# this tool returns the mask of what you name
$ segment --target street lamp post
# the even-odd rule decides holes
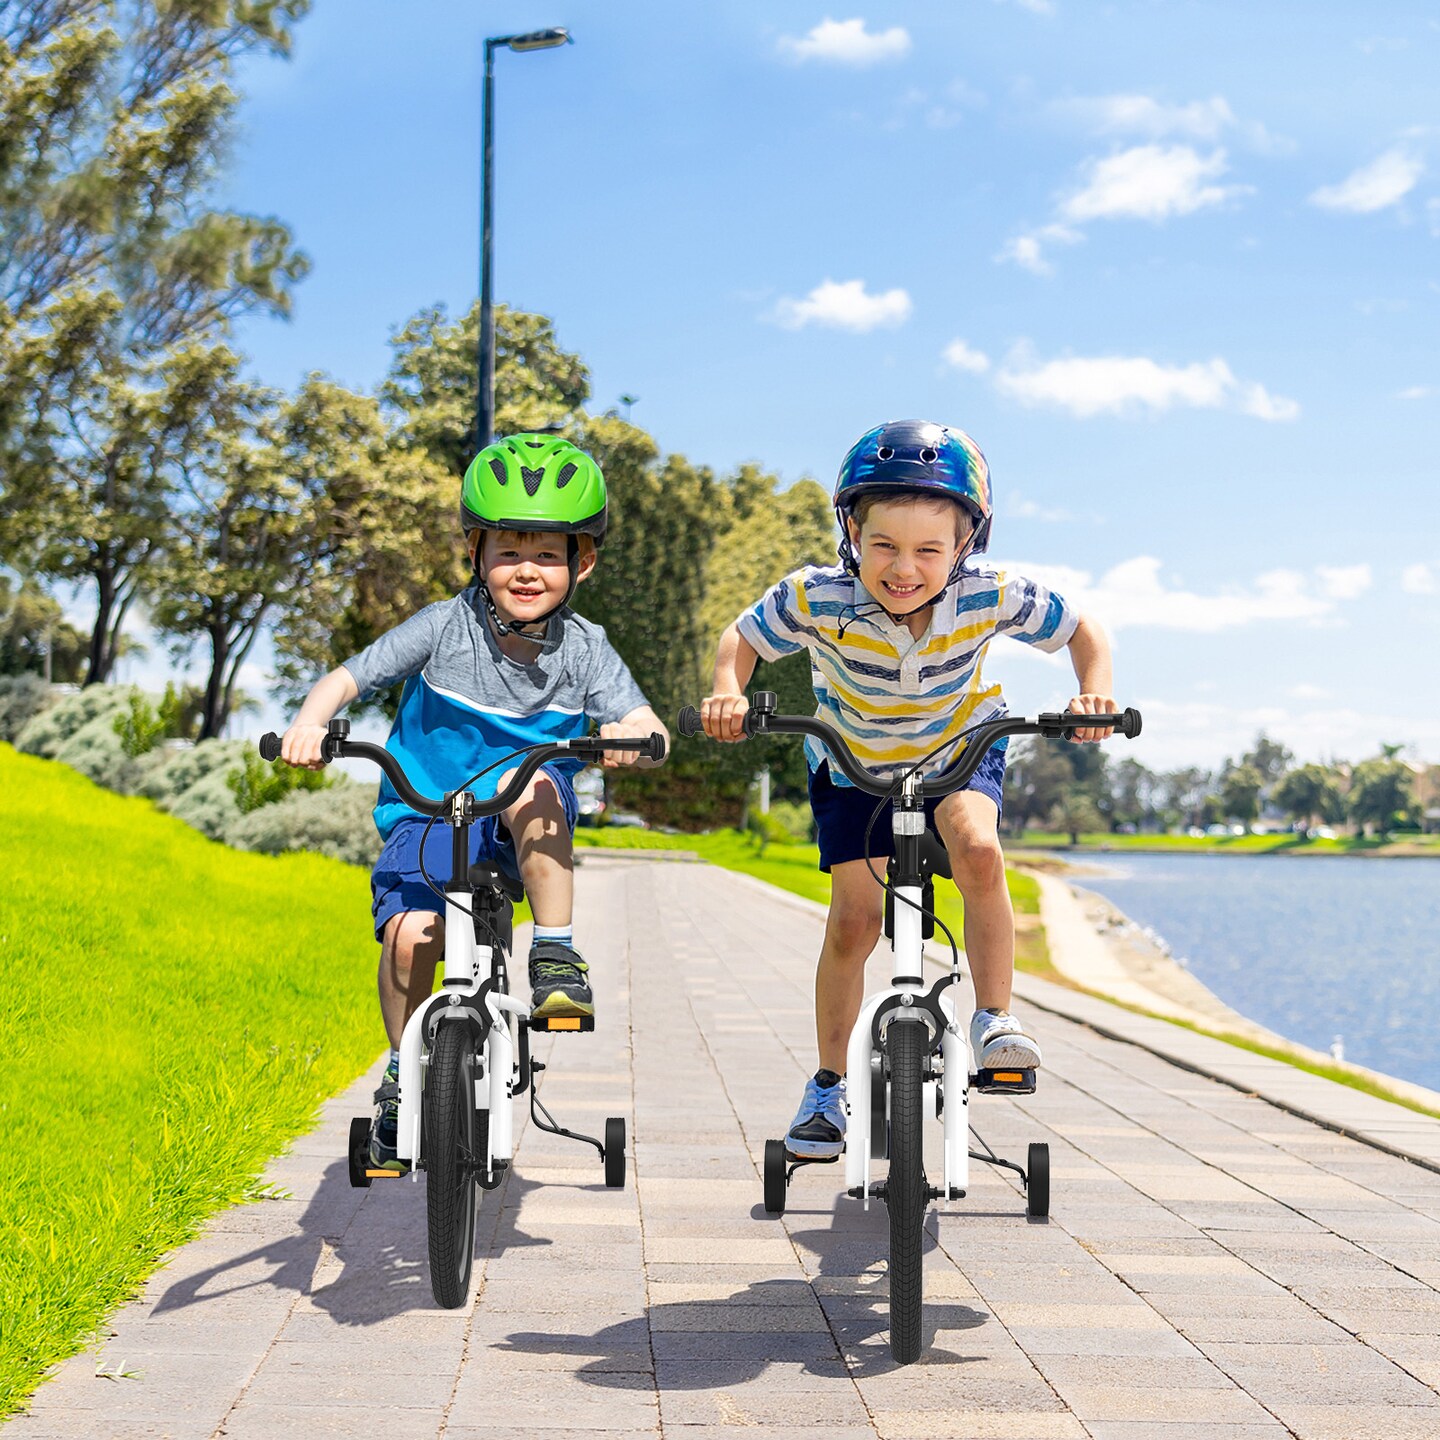
[[[506,48],[519,52],[551,48],[572,42],[568,30],[560,26],[515,36],[488,37],[484,43],[485,57],[482,104],[482,191],[480,309],[478,347],[477,450],[486,447],[493,436],[494,420],[494,334],[492,280],[493,145],[493,59],[496,48]]]

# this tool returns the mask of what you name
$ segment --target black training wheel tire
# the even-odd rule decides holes
[[[369,1150],[372,1121],[369,1117],[354,1117],[351,1123],[349,1132],[348,1161],[349,1180],[352,1188],[369,1188],[372,1182],[367,1172],[370,1163]]]
[[[626,1175],[626,1123],[622,1117],[610,1117],[606,1120],[604,1136],[604,1163],[605,1183],[608,1188],[619,1189],[624,1187]]]
[[[477,1155],[478,1131],[475,1103],[474,1040],[470,1025],[453,1021],[440,1024],[431,1050],[423,1099],[424,1160],[427,1173],[427,1223],[432,1289],[437,1305],[454,1310],[467,1302],[471,1277],[475,1234],[477,1167],[484,1168],[484,1151]]]
[[[1048,1216],[1050,1200],[1050,1160],[1048,1143],[1034,1141],[1028,1146],[1026,1195],[1027,1199],[1027,1213],[1030,1217],[1041,1218]]]
[[[788,1160],[784,1142],[776,1139],[768,1139],[765,1143],[763,1174],[764,1208],[768,1214],[779,1216],[784,1214],[786,1206]]]
[[[911,1364],[920,1357],[921,1341],[923,1224],[928,1195],[923,1167],[923,1069],[929,1041],[928,1027],[920,1020],[894,1020],[886,1031],[886,1046],[890,1063],[890,1168],[886,1195],[890,1230],[889,1292],[891,1353],[897,1364]]]

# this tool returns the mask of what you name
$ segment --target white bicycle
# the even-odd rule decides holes
[[[924,800],[958,790],[971,778],[990,746],[1003,737],[1030,733],[1057,739],[1079,728],[1116,728],[1130,739],[1141,732],[1141,714],[1128,708],[1121,714],[1045,713],[1033,721],[1006,715],[973,728],[959,757],[941,774],[922,780],[915,765],[897,780],[879,780],[858,763],[840,733],[815,716],[777,716],[775,693],[759,691],[745,717],[746,734],[800,734],[817,738],[853,785],[880,798],[871,826],[889,798],[894,849],[885,876],[884,936],[892,942],[895,974],[889,987],[864,999],[847,1048],[847,1127],[843,1153],[847,1194],[867,1205],[872,1197],[885,1201],[889,1215],[889,1291],[891,1352],[898,1364],[914,1363],[921,1351],[922,1252],[925,1215],[930,1200],[963,1198],[968,1187],[970,1159],[1011,1169],[1021,1177],[1031,1218],[1048,1216],[1050,1196],[1049,1149],[1043,1141],[1029,1144],[1026,1166],[999,1157],[968,1123],[969,1093],[1030,1094],[1036,1089],[1034,1070],[971,1070],[968,1040],[949,991],[962,978],[955,939],[934,914],[933,876],[951,877],[948,853],[926,822]],[[834,1163],[842,1157],[795,1157],[780,1139],[766,1140],[763,1179],[765,1209],[783,1215],[788,1185],[801,1165]],[[923,945],[938,922],[951,943],[952,967],[926,991],[922,975]],[[943,1120],[943,1185],[928,1184],[923,1162],[923,1122],[927,1112]],[[699,710],[686,706],[679,715],[678,732],[687,738],[702,733]],[[887,1179],[871,1181],[871,1162],[889,1160]],[[971,1134],[984,1150],[969,1149]]]
[[[513,1158],[513,1100],[528,1090],[534,1124],[550,1133],[588,1143],[600,1152],[607,1187],[622,1188],[626,1178],[624,1117],[607,1117],[603,1141],[559,1127],[536,1093],[535,1077],[546,1068],[529,1054],[529,1031],[594,1031],[594,1017],[532,1017],[529,1005],[508,993],[513,905],[523,898],[523,886],[489,863],[469,864],[469,829],[474,820],[503,811],[518,800],[539,766],[558,757],[598,761],[606,750],[635,749],[658,762],[665,757],[665,737],[658,731],[643,739],[576,738],[527,747],[497,763],[524,756],[507,786],[492,798],[483,801],[462,787],[435,801],[416,792],[393,755],[380,745],[348,739],[349,721],[335,718],[322,745],[323,759],[364,758],[379,764],[405,805],[451,827],[453,877],[437,895],[453,923],[446,924],[443,983],[407,1021],[400,1045],[397,1154],[416,1181],[421,1169],[427,1172],[427,1228],[432,1287],[437,1304],[453,1309],[467,1302],[472,1271],[477,1190],[498,1187]],[[374,1179],[399,1177],[402,1172],[370,1168],[370,1116],[358,1116],[350,1124],[348,1159],[351,1185],[368,1188]],[[271,732],[258,742],[262,758],[279,759],[281,739]],[[458,923],[455,911],[472,923]]]

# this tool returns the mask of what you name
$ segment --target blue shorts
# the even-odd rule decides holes
[[[866,858],[865,835],[880,798],[852,786],[837,786],[831,780],[827,761],[809,775],[809,796],[817,828],[821,871],[828,873],[834,865]],[[959,789],[977,791],[993,800],[999,813],[1003,811],[1003,782],[1006,765],[1006,746],[1002,743],[991,746],[968,783]],[[889,801],[885,803],[870,832],[870,856],[884,858],[894,854]],[[944,796],[925,799],[926,819],[933,830],[935,811]]]
[[[381,941],[386,924],[394,915],[410,911],[443,912],[443,902],[426,883],[420,872],[420,845],[428,820],[420,817],[404,817],[393,826],[372,871],[372,909],[375,938]],[[520,879],[514,841],[499,814],[475,821],[470,828],[470,864],[486,859],[514,879]],[[424,842],[424,869],[431,879],[441,890],[451,877],[452,839],[449,825],[437,819]],[[574,788],[568,776],[547,764],[538,771],[552,782],[561,800],[567,826],[572,838],[578,811]]]

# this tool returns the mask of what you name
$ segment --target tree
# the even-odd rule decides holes
[[[1308,763],[1284,775],[1274,794],[1275,801],[1288,816],[1308,830],[1320,823],[1333,824],[1344,819],[1346,811],[1345,795],[1339,777],[1333,769],[1319,764]]]
[[[1185,825],[1194,826],[1206,823],[1202,818],[1201,809],[1211,781],[1210,773],[1198,767],[1185,767],[1159,776],[1160,793],[1167,817]]]
[[[1010,750],[1005,779],[1005,817],[1018,834],[1028,826],[1048,821],[1074,787],[1074,770],[1058,744],[1037,738],[1027,738],[1014,744]]]
[[[1262,731],[1257,736],[1253,748],[1241,757],[1241,766],[1250,765],[1261,777],[1262,789],[1267,790],[1279,781],[1294,760],[1293,753],[1281,743],[1270,739]]]
[[[1220,799],[1223,812],[1227,817],[1245,824],[1246,828],[1259,816],[1260,797],[1264,782],[1260,771],[1252,765],[1243,764],[1229,769],[1222,777]]]
[[[204,207],[237,102],[226,82],[235,58],[255,48],[288,51],[287,23],[305,12],[309,0],[251,0],[231,6],[206,0],[130,0],[121,6],[84,0],[8,6],[0,57],[4,121],[0,131],[0,210],[6,240],[0,251],[0,455],[5,460],[3,544],[39,575],[94,585],[96,614],[89,645],[87,685],[109,678],[129,608],[153,580],[152,570],[170,540],[167,436],[155,433],[154,419],[172,400],[162,392],[171,359],[190,348],[216,344],[237,317],[260,309],[286,313],[290,287],[307,269],[279,222]]]
[[[76,683],[82,674],[85,654],[85,635],[64,620],[60,605],[31,580],[23,580],[17,589],[6,575],[0,574],[0,675],[36,674],[56,683]]]
[[[1383,834],[1399,826],[1412,823],[1416,800],[1415,773],[1403,762],[1383,754],[1379,757],[1362,762],[1353,771],[1348,801],[1351,819],[1369,835],[1374,829]]]
[[[1051,828],[1068,834],[1072,845],[1079,845],[1081,833],[1101,831],[1106,828],[1105,819],[1091,796],[1082,790],[1072,788],[1065,793],[1061,800],[1050,812],[1046,822]]]

